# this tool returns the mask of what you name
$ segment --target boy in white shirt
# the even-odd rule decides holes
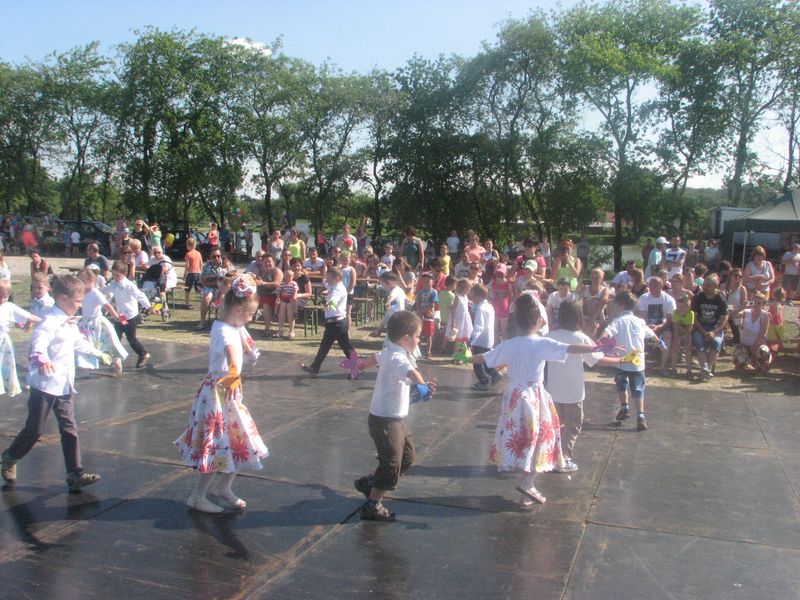
[[[387,293],[386,304],[386,309],[383,318],[376,329],[370,333],[370,337],[380,337],[387,326],[389,320],[396,312],[405,310],[406,306],[406,294],[399,286],[398,276],[393,271],[388,271],[380,275],[380,284]]]
[[[381,259],[381,263],[386,264],[389,268],[393,268],[392,267],[396,258],[393,253],[393,244],[386,244],[384,247],[384,254]]]
[[[351,358],[351,354],[355,352],[350,340],[348,332],[347,307],[347,291],[342,282],[342,273],[338,267],[330,267],[326,275],[326,302],[324,314],[325,327],[318,351],[313,362],[309,365],[301,362],[301,368],[313,377],[317,376],[323,362],[334,343],[338,342],[346,358]]]
[[[47,274],[42,272],[37,272],[32,276],[31,289],[31,298],[30,313],[41,319],[55,303],[53,298],[49,295],[50,289],[49,278]]]
[[[100,357],[109,363],[111,358],[98,352],[80,332],[74,317],[80,307],[84,294],[84,284],[75,276],[67,275],[56,279],[53,285],[55,305],[47,314],[32,336],[28,370],[28,382],[31,388],[28,403],[28,417],[25,425],[2,456],[2,477],[9,483],[16,483],[16,463],[30,451],[44,431],[47,417],[52,409],[58,423],[67,474],[67,484],[72,493],[98,481],[101,476],[85,472],[82,466],[78,433],[73,410],[72,396],[74,392],[75,368],[75,353],[79,352]]]
[[[492,305],[487,299],[488,293],[485,287],[481,284],[476,284],[469,290],[469,298],[473,305],[474,309],[473,329],[468,342],[473,355],[483,354],[494,348],[495,334],[495,311]],[[487,390],[499,380],[501,376],[495,369],[487,367],[484,363],[473,363],[473,368],[478,381],[472,385],[472,389],[482,391]]]
[[[559,308],[562,303],[568,300],[575,301],[576,297],[570,290],[570,281],[567,277],[562,277],[557,280],[557,289],[548,296],[546,304],[547,319],[551,328],[559,328],[558,322]]]
[[[645,391],[645,363],[644,358],[645,342],[646,338],[657,338],[656,334],[647,326],[644,320],[634,315],[633,311],[636,306],[637,299],[631,292],[623,291],[615,296],[614,301],[622,311],[606,328],[601,337],[615,338],[617,346],[623,348],[627,353],[615,370],[615,381],[621,406],[616,418],[618,422],[629,418],[630,414],[629,394],[628,390],[630,387],[630,397],[635,401],[637,410],[637,431],[644,431],[648,429],[645,413],[644,395]]]
[[[361,520],[394,521],[396,516],[383,505],[381,501],[387,491],[395,490],[400,476],[404,474],[413,463],[414,459],[413,437],[404,420],[409,411],[411,385],[427,385],[432,394],[435,390],[435,381],[427,382],[418,370],[413,355],[419,344],[422,323],[417,315],[409,311],[399,311],[392,315],[387,325],[388,341],[381,352],[364,361],[362,368],[378,365],[378,373],[372,397],[368,421],[370,434],[377,449],[379,464],[373,474],[355,480],[354,487],[368,498],[360,512]]]
[[[152,313],[152,307],[148,298],[132,281],[127,278],[128,266],[125,261],[117,259],[112,265],[112,282],[100,291],[112,300],[120,319],[114,324],[117,336],[121,338],[124,332],[130,346],[138,356],[136,368],[141,368],[150,360],[150,355],[145,349],[137,337],[137,327],[142,321],[139,309],[140,305]]]
[[[81,237],[80,233],[76,229],[70,233],[71,250],[72,256],[78,256],[79,248]]]
[[[561,444],[565,462],[564,467],[557,467],[556,471],[566,473],[578,471],[578,467],[573,458],[574,447],[578,436],[581,432],[584,412],[583,405],[585,397],[584,374],[583,362],[591,367],[597,364],[619,366],[619,358],[605,358],[602,352],[579,354],[568,354],[565,362],[549,362],[545,387],[552,397],[558,414],[561,428]],[[548,333],[547,337],[566,344],[581,344],[594,345],[593,341],[581,331],[581,311],[576,302],[567,301],[560,306],[559,317],[560,327]]]

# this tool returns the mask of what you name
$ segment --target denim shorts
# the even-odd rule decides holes
[[[616,368],[614,378],[616,386],[618,392],[625,393],[630,385],[631,395],[632,399],[639,400],[644,398],[645,388],[645,375],[644,371],[629,371]]]
[[[695,329],[692,333],[692,338],[693,346],[699,351],[704,352],[712,350],[719,352],[721,349],[723,344],[724,336],[723,332],[720,332],[709,341],[705,338],[703,334]]]

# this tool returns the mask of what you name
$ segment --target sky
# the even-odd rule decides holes
[[[137,29],[153,26],[163,29],[192,30],[228,38],[243,37],[268,45],[280,35],[283,39],[283,52],[317,64],[328,60],[345,71],[367,72],[376,66],[391,71],[403,65],[415,54],[428,58],[453,54],[472,56],[480,50],[482,42],[494,42],[500,23],[510,18],[524,18],[534,9],[547,12],[576,5],[578,0],[375,0],[126,0],[0,0],[0,60],[12,63],[41,60],[54,51],[59,52],[94,41],[100,42],[102,52],[112,54],[117,45],[135,40]],[[778,162],[786,138],[773,128],[766,127],[757,140],[755,148],[766,160]],[[690,184],[701,187],[721,187],[721,174],[693,178]],[[594,120],[588,114],[585,123]]]

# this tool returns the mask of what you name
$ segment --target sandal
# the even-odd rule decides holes
[[[365,503],[361,510],[359,515],[361,520],[365,520],[385,522],[391,522],[395,521],[395,513],[389,511],[386,507],[379,503],[374,506],[371,506],[367,503]]]
[[[546,497],[534,487],[527,489],[518,486],[514,488],[528,498],[538,503],[543,504],[546,502]]]

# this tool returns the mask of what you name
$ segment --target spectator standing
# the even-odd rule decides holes
[[[752,251],[750,260],[745,267],[743,273],[743,281],[750,297],[757,291],[763,293],[768,301],[770,293],[770,287],[775,278],[774,270],[770,262],[766,260],[766,250],[761,246],[756,246]]]
[[[450,236],[446,240],[446,244],[448,248],[449,254],[453,256],[457,256],[460,249],[461,243],[460,239],[458,236],[457,232],[454,228],[450,233]]]
[[[800,288],[800,243],[794,243],[791,249],[782,256],[781,263],[784,269],[782,280],[782,286],[786,294],[789,306],[793,304],[794,297]]]

